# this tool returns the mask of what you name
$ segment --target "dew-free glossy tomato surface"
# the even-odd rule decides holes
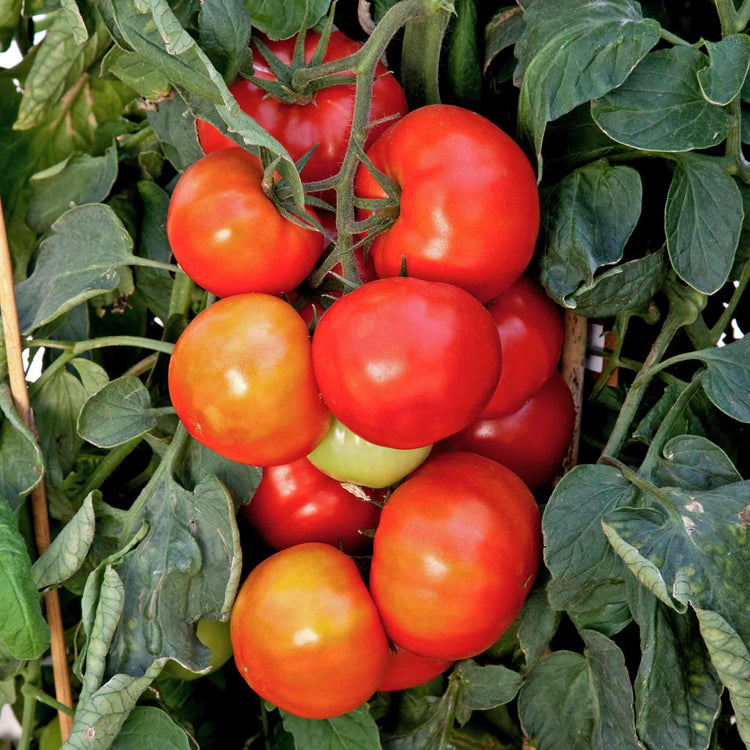
[[[471,451],[488,457],[506,466],[519,475],[531,489],[538,489],[551,481],[560,467],[572,437],[575,419],[573,399],[565,382],[559,372],[553,372],[545,384],[535,392],[523,406],[514,413],[492,420],[478,420],[445,442],[449,449]]]
[[[222,150],[192,164],[178,181],[169,204],[167,230],[170,245],[181,268],[199,285],[220,297],[247,292],[281,293],[295,288],[309,275],[324,250],[325,242],[323,233],[302,227],[283,217],[261,188],[262,170],[257,157],[239,148]]]
[[[321,319],[313,337],[313,355],[316,377],[325,401],[335,416],[358,436],[378,445],[402,449],[423,447],[458,431],[475,419],[489,400],[499,377],[501,352],[498,334],[490,314],[472,296],[455,286],[409,278],[391,278],[368,283],[335,302]]]
[[[307,104],[286,104],[268,96],[264,90],[247,80],[241,80],[229,87],[241,109],[285,146],[294,161],[298,160],[317,144],[317,148],[302,171],[303,180],[310,181],[325,179],[334,175],[339,171],[347,146],[354,108],[355,86],[350,82],[318,90]],[[378,64],[373,85],[370,123],[407,112],[407,104],[403,91],[393,75],[382,64]],[[338,31],[332,31],[324,61],[329,62],[355,53],[362,45]],[[237,145],[209,124],[198,120],[198,135],[204,153]],[[286,64],[291,63],[296,38],[278,41],[260,37],[273,54]],[[275,77],[259,52],[253,49],[254,76],[272,81]],[[308,32],[305,39],[305,61],[310,62],[320,37],[315,32]],[[386,121],[373,126],[368,133],[368,144],[374,141],[393,121]]]
[[[541,554],[541,519],[535,500],[523,482],[509,470],[495,462],[475,454],[456,452],[435,456],[397,489],[385,505],[374,541],[370,588],[388,635],[394,643],[418,655],[453,660],[474,656],[491,646],[512,623],[532,585]]]
[[[278,298],[263,294],[246,294],[226,298],[212,305],[197,316],[182,333],[171,356],[169,371],[169,391],[174,408],[188,431],[195,439],[226,458],[242,463],[265,466],[291,462],[307,455],[324,437],[329,427],[330,415],[322,401],[313,373],[310,342],[306,324],[292,307]]]
[[[196,628],[196,635],[199,641],[210,650],[209,664],[210,668],[207,672],[199,673],[192,672],[173,660],[169,660],[164,668],[164,673],[184,681],[191,681],[216,671],[228,661],[232,655],[232,649],[229,622],[200,620]]]
[[[413,111],[397,122],[376,141],[367,153],[377,168],[384,172],[401,187],[400,215],[391,228],[374,239],[371,248],[378,277],[400,276],[404,258],[408,276],[452,283],[466,289],[483,302],[490,301],[516,281],[531,260],[539,228],[539,202],[535,176],[530,163],[518,145],[493,123],[474,112],[450,105],[431,105]],[[373,177],[362,164],[357,175],[356,190],[359,197],[376,198],[386,195]]]
[[[389,657],[387,671],[378,689],[382,691],[389,691],[402,690],[424,684],[446,671],[454,662],[450,660],[433,659],[416,655],[397,646],[390,652]]]
[[[337,480],[375,488],[387,487],[402,479],[425,461],[430,453],[432,445],[410,450],[401,450],[380,446],[367,441],[355,434],[338,420],[334,418],[326,436],[308,457],[309,461],[324,473]]]
[[[563,330],[559,309],[546,295],[542,289],[527,277],[523,276],[487,307],[496,322],[502,345],[503,369],[495,392],[480,416],[481,419],[489,419],[512,413],[521,407],[528,399],[550,376],[556,368],[562,350]]]
[[[305,458],[289,464],[265,468],[261,482],[250,503],[242,508],[243,516],[272,548],[281,549],[305,542],[320,542],[342,547],[346,553],[355,554],[371,547],[371,539],[359,533],[359,529],[376,529],[381,508],[344,488],[340,482],[325,475]],[[358,492],[379,500],[372,489],[357,488]]]
[[[376,608],[354,562],[342,552],[328,545],[313,543],[288,548],[265,560],[252,571],[243,585],[234,605],[231,622],[232,641],[237,667],[250,686],[262,697],[284,710],[306,718],[328,718],[351,711],[363,703],[374,693],[384,676],[388,660],[389,648]]]

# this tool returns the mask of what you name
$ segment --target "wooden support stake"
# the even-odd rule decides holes
[[[14,291],[12,267],[1,201],[0,202],[0,305],[11,392],[17,413],[28,427],[35,433],[33,419],[23,366],[21,342]],[[57,591],[52,591],[45,596],[45,609],[51,632],[51,647],[56,699],[61,703],[73,709],[72,695],[64,639],[64,632],[60,604]],[[45,486],[43,479],[31,493],[32,518],[37,549],[40,555],[49,547],[51,540]],[[72,718],[60,710],[59,717],[62,740],[66,741],[72,728]]]

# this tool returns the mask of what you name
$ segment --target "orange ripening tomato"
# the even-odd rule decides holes
[[[452,105],[430,105],[413,111],[398,121],[373,144],[367,154],[377,168],[390,177],[401,189],[399,216],[391,227],[373,239],[371,249],[377,274],[381,278],[401,275],[404,262],[407,276],[455,284],[470,292],[482,302],[489,302],[516,281],[532,258],[540,223],[539,201],[535,175],[528,160],[518,145],[493,123],[476,113]],[[359,168],[356,179],[356,194],[362,198],[383,198],[385,193],[363,163]]]
[[[383,510],[375,538],[370,580],[371,591],[389,638],[399,646],[421,656],[453,660],[471,657],[489,648],[512,623],[531,588],[541,556],[541,517],[533,496],[521,480],[508,469],[487,458],[469,453],[443,453],[430,460],[394,491]]]
[[[169,391],[175,410],[188,431],[195,439],[226,458],[242,463],[265,466],[287,463],[305,457],[326,435],[331,417],[322,400],[314,378],[308,330],[303,320],[289,304],[273,296],[261,294],[244,294],[223,299],[204,310],[188,326],[179,338],[171,357],[169,369]]]
[[[562,350],[563,328],[559,309],[546,295],[543,290],[524,275],[487,307],[496,323],[502,346],[503,368],[495,393],[481,414],[479,419],[492,419],[517,411],[555,370]]]
[[[192,280],[208,291],[221,297],[248,292],[282,293],[293,289],[301,283],[313,269],[325,247],[325,236],[319,231],[302,227],[282,216],[261,187],[263,172],[257,157],[238,147],[206,156],[190,166],[178,181],[170,201],[167,220],[167,232],[170,245],[179,264]]]
[[[391,691],[402,690],[424,684],[446,671],[454,662],[450,660],[435,659],[419,656],[395,645],[395,649],[390,652],[386,673],[378,689],[382,691]]]
[[[236,664],[243,677],[260,696],[286,711],[305,718],[318,719],[334,717],[357,708],[375,692],[385,673],[389,652],[389,646],[374,604],[354,562],[342,552],[329,545],[312,543],[290,547],[265,560],[252,571],[241,588],[232,612],[231,635]]]
[[[495,419],[480,419],[443,443],[448,449],[469,451],[488,457],[506,466],[518,475],[532,489],[537,489],[551,482],[562,463],[573,435],[575,416],[573,399],[563,377],[556,370],[518,411]]]

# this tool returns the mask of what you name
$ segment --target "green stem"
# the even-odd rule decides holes
[[[93,491],[99,488],[122,462],[143,440],[143,436],[138,436],[114,448],[107,453],[91,475],[81,491],[78,494],[79,499],[83,500]]]
[[[32,704],[34,700],[38,701],[58,711],[61,711],[70,716],[74,716],[74,710],[68,706],[58,701],[54,698],[43,691],[42,689],[35,685],[28,683],[23,686],[22,691],[26,700],[27,698]]]
[[[726,308],[717,322],[710,330],[712,340],[710,345],[715,345],[731,322],[736,308],[750,280],[750,261],[746,261],[738,284]]]
[[[33,696],[27,696],[26,691],[27,685],[36,688],[36,683],[40,680],[41,674],[41,668],[39,660],[27,663],[22,673],[24,682],[21,691],[24,696],[22,718],[22,731],[17,750],[29,750],[35,725],[36,701]]]
[[[736,17],[737,13],[734,4],[734,0],[714,0],[721,24],[722,36],[727,36],[736,32]]]
[[[599,463],[603,465],[608,465],[618,469],[629,482],[636,487],[647,494],[659,500],[666,508],[679,514],[679,509],[669,496],[646,479],[626,465],[614,458],[608,456],[600,459]]]
[[[680,418],[694,396],[701,387],[701,381],[705,370],[697,373],[691,382],[681,393],[662,422],[653,438],[639,471],[641,475],[648,476],[661,454],[664,447],[670,436],[675,423]]]
[[[264,744],[266,750],[272,750],[268,717],[268,713],[265,707],[264,701],[261,697],[260,702],[260,711],[261,709],[260,717],[263,730]]]
[[[741,33],[750,22],[750,0],[744,0],[740,8],[736,11],[735,24],[735,30]]]
[[[686,331],[694,347],[697,349],[707,348],[714,345],[715,341],[713,340],[712,335],[705,322],[702,315],[699,315],[695,322],[686,327]]]
[[[168,311],[168,319],[177,314],[181,315],[187,318],[189,313],[192,294],[195,284],[186,274],[178,274],[174,280]],[[165,325],[168,322],[164,321]]]
[[[675,45],[686,46],[693,46],[688,42],[680,37],[667,30],[668,29],[660,28],[660,35],[663,40]]]
[[[146,258],[138,257],[136,256],[131,265],[153,268],[162,270],[180,275],[185,275],[185,272],[178,266],[174,264],[162,262]]]

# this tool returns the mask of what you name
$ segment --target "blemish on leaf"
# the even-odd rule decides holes
[[[682,516],[683,523],[688,534],[688,535],[692,536],[695,531],[695,523],[689,518],[685,516]]]
[[[96,729],[93,727],[88,727],[85,732],[85,735],[87,739],[93,739],[96,737],[97,733]]]
[[[685,505],[685,509],[691,512],[702,513],[705,511],[701,503],[695,500],[687,505]]]
[[[745,505],[738,515],[740,523],[743,527],[747,526],[750,522],[750,505]]]

